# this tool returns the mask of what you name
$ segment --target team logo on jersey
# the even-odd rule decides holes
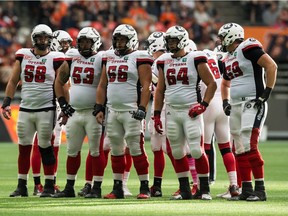
[[[183,62],[187,62],[187,58],[183,58],[182,61]]]
[[[32,56],[26,55],[24,55],[24,59],[27,60],[32,60]]]
[[[250,109],[252,107],[251,103],[246,103],[245,106],[245,108]]]
[[[42,59],[42,63],[46,63],[47,59]]]
[[[107,58],[107,62],[113,61],[114,59],[114,57],[110,56],[108,57]]]
[[[128,60],[128,56],[125,56],[124,59],[125,60],[127,61]]]
[[[90,61],[91,62],[95,62],[95,58],[91,58]]]
[[[169,64],[173,63],[173,60],[171,59],[167,59],[169,60],[165,60],[165,64]]]
[[[232,54],[235,56],[237,56],[237,51]]]

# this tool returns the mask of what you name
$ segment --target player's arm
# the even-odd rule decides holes
[[[102,70],[100,79],[96,92],[96,103],[94,107],[93,115],[96,116],[96,119],[99,124],[103,124],[104,120],[105,105],[107,90],[108,81],[106,73],[106,67],[105,63],[102,67]]]
[[[141,106],[145,108],[146,109],[148,105],[151,95],[151,89],[152,75],[151,66],[148,64],[143,64],[138,67],[139,80],[142,88],[141,93],[141,98],[140,102],[139,107]]]
[[[201,62],[203,63],[199,63],[197,67],[198,73],[200,77],[204,83],[207,87],[203,98],[203,102],[206,102],[207,104],[208,105],[214,96],[215,92],[217,88],[217,84],[216,83],[213,75],[207,63]]]
[[[3,101],[3,103],[1,107],[2,109],[2,113],[5,118],[9,120],[11,117],[11,109],[10,104],[15,94],[17,86],[20,80],[21,69],[21,65],[19,60],[16,60],[13,67],[12,74],[7,84],[5,92],[5,97]]]
[[[165,84],[164,73],[162,68],[158,68],[159,72],[158,76],[158,80],[156,89],[154,97],[154,110],[162,112],[161,111],[163,107],[164,101],[164,95],[166,88]]]
[[[273,89],[276,81],[277,71],[277,65],[273,59],[267,54],[264,54],[258,59],[257,64],[264,68],[266,75],[266,87]]]

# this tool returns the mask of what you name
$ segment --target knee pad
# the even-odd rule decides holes
[[[51,146],[47,148],[43,148],[39,146],[40,154],[41,152],[42,161],[43,165],[51,165],[55,164],[55,158],[54,154],[53,147]]]
[[[141,136],[137,135],[135,136],[136,135],[132,136],[127,136],[126,139],[127,145],[129,148],[131,156],[138,156],[142,154],[143,152],[144,138],[141,134]]]

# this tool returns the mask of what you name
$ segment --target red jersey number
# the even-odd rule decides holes
[[[108,71],[107,70],[109,80],[107,81],[111,82],[115,82],[117,78],[118,83],[119,82],[126,82],[128,78],[128,73],[127,75],[128,67],[127,65],[120,65],[117,70],[117,66],[109,66]]]
[[[80,84],[82,80],[83,85],[84,84],[93,84],[94,76],[94,68],[85,67],[83,72],[83,67],[74,67],[73,74],[72,72],[72,77],[74,84]],[[82,73],[82,77],[81,75]]]
[[[220,77],[220,72],[218,67],[217,64],[214,59],[208,59],[208,63],[207,61],[209,67],[211,71],[214,76],[215,79],[219,79],[221,76]]]
[[[176,68],[169,68],[167,71],[166,78],[169,85],[175,85],[177,81],[182,81],[182,84],[185,85],[189,85],[189,80],[187,74],[187,68],[180,68],[178,72],[178,74],[175,69]]]
[[[238,61],[233,62],[231,65],[226,66],[226,71],[227,75],[231,81],[234,78],[241,76],[243,76],[243,73],[239,66],[239,65]]]
[[[33,82],[33,79],[36,82],[40,83],[44,83],[45,81],[46,67],[44,66],[38,66],[37,65],[36,70],[34,65],[26,65],[24,71],[24,78],[25,82]],[[35,75],[34,73],[35,71]]]

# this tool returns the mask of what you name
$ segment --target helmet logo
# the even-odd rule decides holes
[[[181,26],[175,26],[176,29],[181,32],[184,32],[186,30]]]
[[[56,38],[60,35],[60,32],[59,31],[55,31],[53,34],[53,37]]]
[[[229,23],[227,24],[226,24],[222,27],[225,29],[230,29],[233,25],[233,23]]]
[[[131,25],[126,25],[126,28],[131,31],[135,30],[134,29]]]
[[[162,32],[156,32],[152,34],[154,35],[153,36],[156,38],[160,38],[163,34]]]

